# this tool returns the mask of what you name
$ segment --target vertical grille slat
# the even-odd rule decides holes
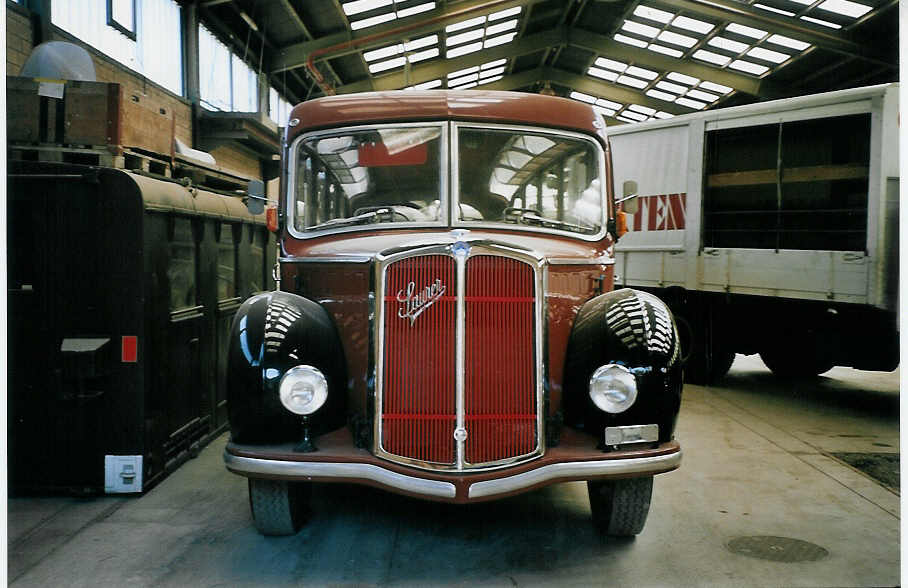
[[[470,373],[465,392],[465,417],[468,434],[466,445],[466,460],[473,465],[516,457],[530,453],[536,448],[536,426],[535,341],[532,328],[535,314],[534,273],[531,266],[513,259],[488,255],[479,255],[468,260],[466,283],[466,304],[467,326],[465,339],[467,367]]]
[[[383,373],[384,377],[382,426],[382,447],[389,453],[429,463],[454,464],[455,447],[452,435],[456,420],[455,407],[455,387],[453,373],[453,352],[456,326],[455,263],[449,256],[432,255],[409,258],[393,264],[387,270],[384,300],[385,332]],[[410,318],[398,316],[407,307],[398,298],[399,293],[406,295],[411,284],[414,295],[437,280],[446,286],[445,292],[420,314],[412,324]]]
[[[383,330],[381,366],[380,448],[390,458],[441,469],[482,467],[530,456],[541,447],[538,427],[537,320],[537,269],[532,263],[479,250],[465,260],[463,300],[458,301],[458,262],[447,250],[443,253],[419,254],[387,263],[381,274]],[[467,435],[460,460],[454,434],[458,424],[458,386],[462,386],[462,416]],[[462,385],[457,382],[458,306],[463,310],[462,338],[464,365]],[[431,305],[417,300],[415,321],[407,316],[407,291],[432,300]],[[439,297],[425,290],[437,281],[446,289]]]

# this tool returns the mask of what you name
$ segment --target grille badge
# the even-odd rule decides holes
[[[463,427],[457,427],[454,432],[454,439],[459,442],[466,441],[468,435],[467,430]]]
[[[436,278],[433,282],[417,292],[415,282],[410,281],[405,291],[403,290],[398,291],[396,298],[403,306],[397,310],[399,318],[410,320],[410,326],[413,326],[417,317],[435,303],[446,292],[446,286],[442,283],[441,279]]]

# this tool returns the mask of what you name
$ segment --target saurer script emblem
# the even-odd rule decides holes
[[[435,281],[417,292],[415,282],[410,282],[405,290],[401,290],[396,294],[397,301],[401,303],[402,307],[398,309],[398,316],[403,319],[409,318],[411,328],[417,317],[442,297],[447,287],[442,283],[440,279],[436,279]]]

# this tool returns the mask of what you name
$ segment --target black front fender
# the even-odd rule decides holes
[[[672,437],[681,399],[682,377],[680,341],[672,314],[663,302],[651,294],[630,289],[621,289],[598,296],[587,302],[577,313],[569,342],[565,367],[564,402],[566,424],[586,430],[600,438],[605,427],[638,424],[659,424],[661,441],[669,441]],[[590,377],[598,367],[611,363],[623,365],[634,372],[638,388],[638,398],[635,404],[621,414],[606,414],[593,404],[588,394]]]
[[[345,423],[346,372],[342,346],[332,319],[319,304],[294,294],[277,291],[254,296],[245,301],[236,314],[231,329],[227,362],[227,389],[228,415],[233,441],[245,443],[283,442],[299,439],[301,417],[286,410],[280,402],[278,390],[281,378],[288,369],[297,365],[309,365],[321,370],[328,382],[329,391],[327,403],[311,416],[313,433],[317,434],[338,428]]]

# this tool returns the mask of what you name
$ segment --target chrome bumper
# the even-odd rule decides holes
[[[454,483],[442,480],[421,478],[396,472],[374,464],[352,463],[285,461],[237,456],[225,451],[224,458],[226,466],[231,472],[251,477],[274,477],[308,481],[346,481],[355,482],[370,481],[381,486],[415,495],[438,499],[454,499],[457,495],[457,489]],[[604,477],[626,477],[665,472],[675,469],[680,465],[682,454],[680,450],[672,453],[650,457],[554,463],[513,475],[474,482],[470,484],[467,494],[467,499],[485,499],[499,495],[511,494],[533,487],[563,481]]]

